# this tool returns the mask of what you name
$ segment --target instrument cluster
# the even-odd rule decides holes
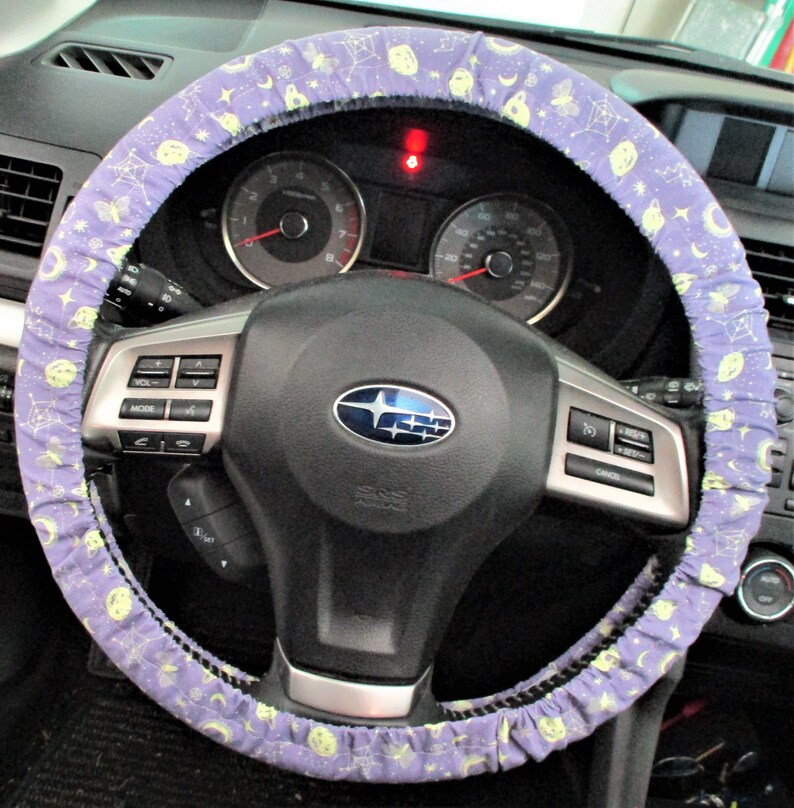
[[[405,109],[345,111],[280,127],[247,140],[196,171],[158,212],[139,240],[140,259],[161,268],[207,306],[254,291],[361,269],[378,269],[425,274],[478,295],[518,319],[538,326],[589,358],[609,345],[648,284],[652,256],[647,244],[622,210],[578,168],[547,144],[505,123],[459,110]],[[660,293],[651,294],[652,304],[658,308]]]
[[[250,164],[231,184],[223,204],[221,224],[224,244],[229,257],[245,278],[264,288],[351,270],[361,251],[368,224],[367,210],[357,186],[339,166],[311,152],[275,152]],[[572,263],[571,237],[563,220],[548,206],[530,196],[511,192],[491,194],[468,200],[456,207],[436,231],[424,270],[437,280],[457,284],[527,322],[536,322],[553,309],[568,285]],[[409,151],[407,171],[415,172],[422,166],[421,155]],[[384,211],[374,225],[378,229],[389,225],[390,214]],[[401,250],[396,250],[384,260],[400,264]],[[406,139],[417,138],[422,130],[413,129]],[[416,202],[417,212],[421,215],[422,205]]]

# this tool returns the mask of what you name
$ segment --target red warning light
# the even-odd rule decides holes
[[[404,142],[405,150],[413,154],[421,154],[425,152],[428,144],[428,134],[425,130],[413,128],[407,131]]]
[[[418,155],[413,153],[406,156],[403,161],[403,165],[406,171],[410,173],[414,173],[418,171],[421,167],[421,162]]]

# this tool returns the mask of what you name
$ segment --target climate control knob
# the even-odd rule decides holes
[[[745,562],[740,582],[736,592],[737,599],[744,612],[753,620],[767,622],[783,619],[794,609],[794,566],[785,558],[773,552],[764,550],[751,554]]]

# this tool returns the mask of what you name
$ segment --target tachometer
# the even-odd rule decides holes
[[[436,279],[459,284],[494,303],[513,315],[530,323],[536,322],[551,311],[561,298],[569,281],[572,263],[572,247],[569,232],[560,217],[544,204],[523,195],[497,194],[476,199],[466,203],[453,212],[439,230],[431,251],[431,273]]]
[[[311,279],[346,271],[355,261],[361,246],[365,220],[363,204],[356,187],[340,169],[325,159],[312,154],[296,152],[279,152],[252,163],[233,183],[225,200],[222,218],[223,239],[230,257],[244,276],[263,288],[297,281]]]

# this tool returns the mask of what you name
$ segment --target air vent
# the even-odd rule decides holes
[[[787,246],[746,239],[744,243],[750,267],[755,278],[763,289],[766,307],[770,315],[769,325],[780,328],[794,329],[794,248]]]
[[[66,44],[44,57],[44,62],[57,67],[138,80],[153,80],[164,66],[166,61],[164,57],[146,53],[75,44]]]
[[[57,167],[8,156],[0,155],[0,248],[30,256],[39,257],[45,240],[63,172]]]

